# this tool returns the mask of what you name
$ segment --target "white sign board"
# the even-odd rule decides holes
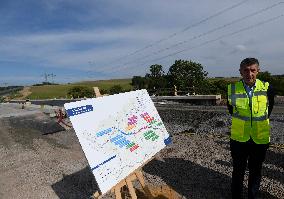
[[[114,186],[152,157],[164,147],[171,142],[171,140],[153,103],[146,90],[140,90],[114,95],[84,100],[65,104],[65,108],[87,159],[100,189],[103,194],[110,190]]]

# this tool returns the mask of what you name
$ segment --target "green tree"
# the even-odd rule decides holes
[[[73,98],[77,98],[78,96],[78,98],[89,97],[89,98],[94,96],[94,92],[91,88],[84,86],[75,86],[71,88],[68,91],[68,95],[73,96]]]
[[[276,95],[284,95],[284,80],[283,76],[279,75],[275,76],[272,76],[270,72],[266,71],[262,72],[260,72],[257,77],[259,79],[263,81],[269,82],[270,84],[273,88]]]
[[[273,87],[276,95],[284,96],[284,80],[283,76],[282,78],[280,77],[276,77],[271,83],[271,84]]]
[[[164,71],[163,70],[162,65],[154,64],[155,65],[151,65],[150,68],[150,72],[149,77],[156,78],[162,77],[164,75]]]
[[[207,72],[203,70],[203,66],[199,63],[194,62],[190,60],[191,61],[183,60],[176,60],[174,64],[170,67],[168,74],[170,77],[172,86],[176,85],[179,90],[181,89],[185,89],[189,87],[193,87],[197,88],[200,87],[206,78],[208,73]]]
[[[143,89],[146,88],[147,84],[147,81],[145,77],[137,76],[133,76],[132,81],[132,83],[131,83],[135,90],[139,89]]]
[[[227,96],[227,87],[229,83],[230,85],[230,82],[222,79],[219,80],[210,82],[210,85],[208,85],[209,90],[210,89],[209,93],[206,94],[213,94],[217,95],[221,94],[223,99],[224,98]]]
[[[274,79],[273,76],[270,75],[272,74],[267,71],[263,71],[265,72],[259,72],[259,75],[258,73],[257,78],[263,81],[270,82],[270,84],[273,80]]]
[[[150,66],[150,73],[148,73],[145,75],[146,81],[148,85],[148,89],[152,89],[157,90],[155,89],[165,88],[167,84],[167,81],[165,77],[162,65],[155,64]]]

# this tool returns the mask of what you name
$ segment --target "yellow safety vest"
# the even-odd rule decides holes
[[[231,131],[231,139],[241,142],[245,142],[252,138],[255,143],[260,144],[266,144],[270,142],[270,128],[268,116],[268,104],[267,91],[269,86],[269,82],[263,82],[260,80],[256,79],[255,87],[253,93],[251,100],[251,106],[250,104],[249,97],[245,89],[242,81],[237,82],[233,84],[228,85],[228,98],[229,104],[233,106],[232,122]]]

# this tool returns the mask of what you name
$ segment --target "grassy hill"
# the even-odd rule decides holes
[[[131,80],[131,78],[127,79],[119,79],[105,80],[89,81],[85,81],[68,84],[51,85],[31,86],[30,90],[32,93],[26,98],[33,99],[51,99],[70,98],[67,95],[69,89],[75,86],[86,86],[90,88],[94,87],[98,87],[102,91],[108,91],[112,86],[116,85],[120,85],[123,89],[123,90],[128,91],[132,89]],[[212,82],[220,80],[232,81],[236,81],[240,79],[238,78],[210,78],[208,79]]]
[[[26,98],[33,99],[45,99],[64,98],[68,97],[67,94],[69,89],[75,86],[86,86],[91,88],[94,87],[99,87],[100,90],[109,90],[112,86],[116,85],[120,85],[124,90],[128,91],[132,89],[131,83],[131,79],[113,79],[111,80],[107,80],[89,81],[79,82],[70,84],[50,85],[32,86],[30,91],[33,92]]]

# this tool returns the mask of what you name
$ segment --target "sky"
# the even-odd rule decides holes
[[[284,25],[284,2],[271,0],[137,0],[8,0],[0,0],[0,86],[15,85],[29,85],[46,81],[61,83],[94,80],[128,78],[135,76],[145,76],[152,64],[161,64],[166,73],[175,60],[190,60],[201,64],[210,77],[224,77],[239,76],[239,64],[245,57],[254,57],[259,59],[261,71],[268,71],[273,74],[284,74]]]

